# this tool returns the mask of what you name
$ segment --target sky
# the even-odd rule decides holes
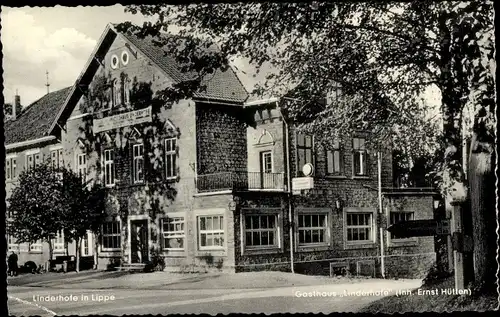
[[[25,106],[37,100],[47,93],[47,70],[49,79],[49,90],[53,91],[73,85],[85,64],[107,24],[129,21],[140,25],[147,19],[139,13],[135,15],[124,12],[124,7],[119,5],[104,7],[65,7],[61,6],[49,7],[31,7],[11,8],[2,6],[1,19],[1,39],[3,46],[4,89],[3,94],[6,103],[12,103],[17,90],[21,98],[21,103]],[[235,60],[234,65],[238,68],[239,77],[247,88],[251,90],[256,80],[252,77],[241,72],[252,74],[252,68],[241,60]]]
[[[11,8],[2,6],[0,35],[3,46],[4,89],[3,94],[6,103],[12,103],[17,90],[21,98],[21,103],[25,106],[37,100],[47,93],[47,71],[49,76],[50,92],[73,85],[85,64],[107,24],[128,21],[137,24],[142,24],[147,19],[139,13],[135,15],[124,12],[124,7],[120,5],[101,7],[93,6],[65,7],[61,6],[49,7],[31,7]],[[265,75],[265,70],[254,78],[255,68],[242,59],[237,59],[231,64],[248,91],[252,90],[256,82],[262,81]],[[425,95],[425,99],[431,104],[435,106],[440,103],[439,93],[434,89],[429,89]]]

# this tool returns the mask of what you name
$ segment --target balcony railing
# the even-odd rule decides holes
[[[252,172],[248,172],[225,172],[210,174],[198,175],[196,182],[197,189],[199,193],[208,192],[213,192],[229,190],[257,190],[282,191],[286,190],[284,173],[272,173]]]

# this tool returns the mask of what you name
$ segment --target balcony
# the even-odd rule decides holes
[[[198,193],[212,192],[216,192],[229,190],[246,191],[258,190],[263,191],[285,191],[286,189],[284,173],[272,173],[250,172],[243,171],[245,172],[225,172],[210,174],[198,175],[196,183]]]

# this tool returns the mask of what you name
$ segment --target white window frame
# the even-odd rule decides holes
[[[353,172],[353,176],[356,177],[364,177],[368,176],[367,170],[368,168],[367,162],[368,157],[366,147],[366,138],[362,137],[354,137],[352,140],[353,152],[352,157],[353,165],[352,163]],[[355,159],[356,161],[356,154],[357,154],[361,155],[359,156],[360,162],[359,161],[360,168],[360,173],[357,173],[356,168]],[[354,140],[358,140],[358,146],[355,146],[356,141]]]
[[[63,149],[62,147],[58,147],[56,148],[51,148],[50,151],[50,155],[51,165],[54,169],[58,169],[64,167],[64,156]]]
[[[132,154],[133,158],[132,163],[132,173],[133,183],[135,184],[140,183],[144,183],[145,179],[145,171],[144,148],[144,144],[142,143],[137,143],[139,144],[134,144],[132,148]],[[142,169],[140,172],[141,172],[142,177],[143,178],[139,177],[139,170],[138,166],[141,161],[142,165]],[[136,150],[137,148],[140,153],[136,155]]]
[[[326,151],[326,174],[329,176],[341,176],[343,173],[343,157],[342,148],[339,140],[335,140],[332,148],[328,148]],[[338,171],[335,170],[336,164],[335,164],[338,160]],[[338,159],[337,161],[334,154],[338,153]]]
[[[13,236],[9,234],[8,237],[8,251],[10,252],[14,251],[15,252],[20,252],[20,245],[21,244],[13,242],[16,240]]]
[[[226,226],[225,224],[226,218],[224,214],[211,214],[209,215],[199,215],[196,217],[197,221],[198,241],[198,248],[200,251],[209,250],[225,250],[226,244],[227,243],[226,238],[225,230]],[[203,218],[208,219],[212,219],[217,218],[219,225],[222,223],[222,228],[216,229],[207,229],[201,230],[201,219]],[[203,246],[201,245],[202,241],[202,235],[207,235],[211,235],[214,237],[218,236],[218,237],[223,239],[222,245],[216,245],[206,246],[208,245]]]
[[[172,137],[170,138],[166,138],[164,144],[165,148],[165,173],[166,179],[173,179],[177,178],[177,139],[176,137]],[[167,162],[170,161],[170,172],[169,170]]]
[[[369,247],[374,245],[376,237],[375,230],[376,232],[375,220],[376,222],[376,210],[369,208],[344,208],[344,241],[346,247],[362,247],[364,246]],[[348,225],[348,214],[370,214],[370,223],[367,225]],[[349,229],[353,229],[355,228],[359,229],[370,228],[368,240],[348,240],[348,235]]]
[[[92,254],[92,244],[93,246],[92,239],[92,233],[91,231],[87,231],[86,235],[82,238],[81,245],[81,255],[84,256],[91,256]],[[87,245],[84,244],[87,243]]]
[[[119,219],[116,219],[112,220],[104,221],[104,222],[101,226],[101,237],[100,241],[101,251],[104,252],[120,251],[122,247],[123,244],[121,232],[122,230],[122,224],[120,220]],[[119,237],[119,241],[118,239],[120,245],[117,247],[105,247],[104,244],[104,237],[111,238],[115,237]],[[117,233],[111,232],[113,233],[105,233],[104,230],[104,225],[109,223],[116,223],[118,227],[118,231]]]
[[[273,154],[272,150],[265,150],[267,151],[262,151],[259,153],[260,157],[260,165],[261,173],[265,174],[272,173],[273,173],[274,169],[273,158]],[[266,171],[268,166],[266,165],[269,163],[270,165],[270,171]],[[266,157],[270,160],[268,161],[270,162],[266,162]]]
[[[39,149],[35,149],[37,150],[27,151],[25,153],[25,168],[28,172],[30,170],[40,163],[41,163],[42,159],[41,157],[41,153]],[[30,157],[32,158],[33,162],[32,166],[31,167],[28,163]]]
[[[5,176],[7,181],[16,180],[18,175],[17,174],[17,155],[8,155],[10,156],[6,156],[6,174]]]
[[[296,143],[297,167],[298,175],[302,177],[302,168],[304,164],[311,163],[314,167],[314,169],[316,169],[315,162],[315,143],[314,136],[310,134],[304,133],[298,133],[297,131],[296,136]],[[300,165],[300,154],[298,154],[302,151],[304,151],[304,163],[301,167]],[[306,153],[310,150],[311,153],[310,162],[308,161]],[[299,145],[299,139],[303,137],[304,139],[304,143],[303,145]],[[307,146],[307,138],[311,138],[310,139],[311,144],[310,147]]]
[[[280,224],[281,220],[280,213],[279,211],[269,212],[258,212],[251,210],[243,213],[242,216],[242,233],[241,242],[244,246],[245,250],[277,249],[281,248],[281,228]],[[273,232],[274,238],[274,243],[265,245],[249,245],[247,242],[247,233],[261,233],[264,232]],[[248,221],[253,222],[252,217],[259,217],[259,224],[260,222],[260,217],[274,217],[274,228],[247,228]],[[260,238],[262,239],[262,237],[260,234]]]
[[[76,171],[81,178],[82,178],[82,182],[85,183],[86,182],[87,172],[87,158],[85,153],[77,153],[75,159],[75,161]],[[82,161],[83,163],[81,164],[80,162]]]
[[[35,253],[39,253],[43,252],[43,245],[41,240],[38,240],[33,243],[30,243],[29,246],[29,252]]]
[[[111,187],[115,186],[116,182],[116,178],[115,163],[114,158],[115,156],[114,149],[105,149],[103,152],[102,157],[103,179],[104,185],[107,187]],[[108,183],[108,174],[107,169],[109,165],[110,167],[110,173],[112,173],[112,178],[113,182],[112,183]],[[109,159],[106,159],[106,154],[107,152],[111,153]]]
[[[160,223],[162,243],[162,250],[167,251],[184,251],[186,246],[186,237],[185,233],[186,227],[185,216],[168,216],[160,218]],[[183,244],[182,242],[183,248],[178,248],[166,247],[165,239],[183,239]],[[165,230],[165,225],[169,226],[170,225],[174,225],[174,230]],[[175,230],[177,225],[181,225],[182,229],[180,230]]]
[[[298,248],[317,247],[324,247],[330,245],[331,237],[330,225],[331,221],[331,213],[329,209],[315,208],[299,209],[296,218],[296,244]],[[306,231],[320,230],[325,231],[323,232],[324,240],[323,242],[300,242],[300,231]],[[318,226],[312,226],[312,218],[311,221],[311,226],[300,226],[300,220],[301,216],[325,216],[324,225],[320,225],[318,218]]]
[[[53,249],[54,253],[63,253],[66,251],[66,247],[64,237],[64,233],[61,229],[56,235],[56,236],[53,240]]]

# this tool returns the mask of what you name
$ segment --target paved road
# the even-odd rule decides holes
[[[380,282],[368,280],[364,282],[353,284],[340,284],[309,286],[285,287],[269,289],[211,289],[167,290],[102,289],[96,290],[9,286],[8,291],[9,299],[8,303],[10,315],[38,315],[43,316],[66,315],[109,314],[115,315],[130,314],[192,314],[205,313],[210,314],[225,313],[256,313],[311,312],[315,313],[348,312],[355,312],[371,302],[385,296],[394,294],[398,290],[415,288],[421,285],[417,280],[394,281],[388,280]],[[372,294],[353,294],[345,297],[345,292],[372,292]],[[48,295],[55,296],[47,301],[41,301]]]

